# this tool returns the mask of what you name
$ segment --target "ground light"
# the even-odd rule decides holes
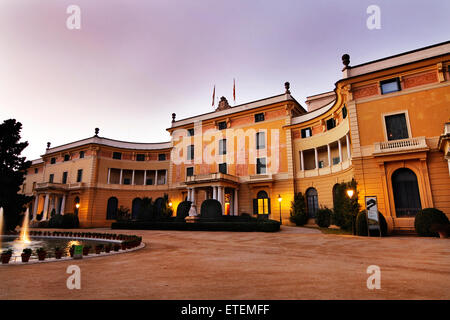
[[[281,206],[282,198],[279,193],[278,197],[279,207],[280,220],[280,224],[282,224],[281,210]]]

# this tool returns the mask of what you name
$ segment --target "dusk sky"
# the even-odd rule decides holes
[[[133,142],[162,142],[171,139],[165,129],[170,126],[172,111],[180,119],[212,111],[211,103],[213,86],[216,85],[216,97],[226,96],[232,106],[233,77],[236,79],[236,105],[283,93],[285,80],[291,82],[291,93],[303,106],[305,97],[334,89],[334,83],[341,78],[342,54],[349,53],[353,65],[449,40],[450,32],[450,0],[373,0],[331,1],[317,0],[273,1],[239,0],[216,1],[210,0],[70,0],[0,0],[0,121],[13,117],[23,124],[22,138],[31,144],[23,153],[29,160],[38,158],[44,153],[47,140],[55,146],[93,136],[95,127],[100,127],[100,136]],[[67,7],[73,4],[81,7],[81,30],[70,30],[66,27]],[[381,10],[381,29],[369,30],[366,25],[368,5],[378,5]]]

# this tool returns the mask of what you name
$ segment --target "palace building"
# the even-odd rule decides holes
[[[306,196],[308,213],[312,219],[320,206],[333,207],[333,187],[338,183],[357,180],[360,206],[365,209],[365,197],[376,197],[378,209],[385,217],[390,231],[414,231],[414,215],[423,208],[433,207],[441,210],[450,217],[450,42],[446,42],[351,67],[349,55],[343,55],[344,70],[333,91],[308,97],[304,108],[290,93],[290,84],[286,82],[283,94],[231,107],[223,96],[215,111],[179,120],[174,113],[168,130],[172,140],[162,143],[138,143],[118,141],[99,136],[98,128],[93,137],[55,147],[48,146],[41,158],[33,161],[21,191],[35,197],[30,207],[34,220],[39,213],[47,221],[52,213],[78,213],[81,227],[109,227],[114,220],[119,206],[130,208],[132,217],[136,217],[143,197],[156,199],[167,194],[175,210],[180,202],[187,199],[199,206],[206,199],[214,198],[221,202],[224,215],[269,214],[270,218],[289,224],[291,203],[296,193],[301,192]]]

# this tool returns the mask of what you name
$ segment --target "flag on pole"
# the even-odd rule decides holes
[[[215,102],[215,86],[214,84],[212,99],[212,106],[214,106]]]
[[[236,102],[236,98],[235,85],[235,80],[233,77],[233,96],[234,102]]]

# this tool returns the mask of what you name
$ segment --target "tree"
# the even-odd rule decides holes
[[[307,223],[308,219],[308,216],[306,207],[306,203],[304,195],[300,192],[294,195],[294,201],[291,202],[290,221],[294,223],[298,226],[302,226]]]
[[[14,119],[7,119],[0,126],[0,207],[4,207],[4,226],[5,230],[13,230],[21,223],[22,214],[25,210],[25,205],[32,201],[32,197],[17,193],[19,192],[27,174],[27,170],[31,165],[31,161],[26,161],[26,157],[19,157],[23,150],[28,146],[28,142],[19,142],[21,138],[20,133],[22,128],[22,124]]]
[[[358,201],[358,196],[357,183],[353,178],[350,182],[345,182],[341,183],[336,186],[334,197],[333,219],[333,224],[339,226],[345,230],[352,230],[355,235],[355,228],[354,230],[357,215],[360,210],[360,205]],[[347,192],[348,188],[354,190],[354,193],[351,199],[348,197]]]

